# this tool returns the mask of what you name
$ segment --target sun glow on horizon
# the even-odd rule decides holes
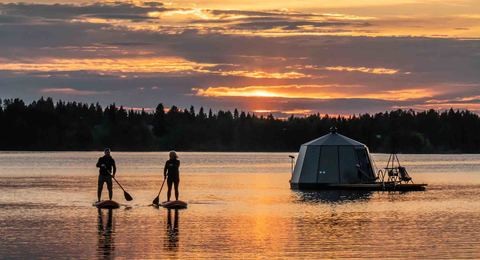
[[[258,86],[236,87],[209,87],[205,89],[197,88],[192,89],[197,96],[216,97],[268,97],[272,98],[305,99],[350,99],[357,98],[372,99],[395,100],[406,100],[432,97],[437,92],[428,88],[414,88],[406,89],[388,90],[373,92],[365,89],[361,86],[322,85],[283,85],[281,86]]]

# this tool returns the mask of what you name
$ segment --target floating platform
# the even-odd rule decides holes
[[[377,183],[353,184],[328,184],[306,183],[290,183],[292,189],[309,190],[353,190],[376,191],[425,191],[427,184],[423,184],[403,183],[401,184],[389,182],[385,182],[383,183],[379,182]]]
[[[111,200],[102,200],[104,201],[97,202],[92,205],[96,207],[98,208],[109,209],[116,209],[120,207],[120,204],[118,202]]]
[[[160,206],[161,206],[168,209],[183,209],[187,208],[188,204],[186,202],[179,200],[175,200],[177,201],[166,201],[161,203]]]

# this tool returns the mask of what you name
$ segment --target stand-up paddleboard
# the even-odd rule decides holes
[[[104,201],[97,202],[92,205],[98,208],[112,209],[116,209],[120,207],[120,204],[118,202],[111,200],[102,200]]]
[[[183,209],[187,208],[188,204],[186,202],[178,200],[174,201],[166,201],[161,203],[160,206],[161,206],[168,209]]]

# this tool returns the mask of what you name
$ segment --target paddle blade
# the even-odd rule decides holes
[[[159,196],[158,196],[153,200],[152,204],[155,205],[159,205]]]
[[[132,201],[133,200],[132,196],[125,191],[124,192],[124,196],[127,201]]]

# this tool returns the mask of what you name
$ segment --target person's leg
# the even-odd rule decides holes
[[[168,189],[167,194],[167,201],[170,201],[171,193],[172,186],[173,182],[171,179],[167,179],[167,185]]]
[[[179,179],[176,179],[174,183],[175,195],[176,200],[180,199],[179,198],[179,189],[178,191],[179,183]]]
[[[111,177],[107,177],[106,180],[108,190],[109,194],[109,199],[112,200],[113,196],[113,192],[112,179]]]
[[[101,175],[99,175],[98,180],[97,194],[97,198],[99,202],[101,200],[101,196],[103,188],[103,183],[104,181]]]

